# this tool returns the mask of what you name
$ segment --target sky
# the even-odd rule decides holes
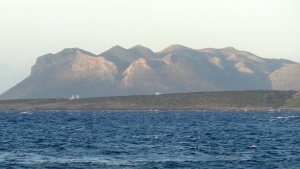
[[[283,58],[300,62],[300,0],[169,0],[50,0],[0,0],[0,45],[1,49],[0,56],[0,94],[17,84],[30,75],[30,69],[35,63],[37,57],[50,53],[57,53],[66,48],[77,47],[95,54],[99,54],[116,45],[129,48],[139,44],[157,52],[173,44],[180,44],[195,49],[233,47],[239,50],[248,51],[264,58]]]

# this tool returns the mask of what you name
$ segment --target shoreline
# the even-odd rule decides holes
[[[300,111],[300,107],[298,110],[298,108],[296,109],[159,109],[155,110],[147,109],[7,109],[9,110],[4,109],[0,109],[0,111],[23,111],[27,112],[36,111],[154,111],[152,112],[159,111],[200,111],[202,112],[209,111],[224,112],[229,111],[246,112],[248,111],[257,112],[255,111],[259,112],[263,111],[270,112],[290,111]]]
[[[6,100],[0,100],[0,110],[300,110],[300,100],[299,93],[296,91],[258,90],[260,91],[232,91],[210,92],[179,93],[173,94],[149,95],[119,96],[91,98],[83,98],[70,100],[68,99],[28,99]]]

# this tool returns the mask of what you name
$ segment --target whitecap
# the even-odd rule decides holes
[[[252,145],[247,148],[249,148],[253,149],[258,147],[256,145]]]
[[[32,114],[32,112],[28,111],[23,111],[25,112],[20,112],[20,114]]]
[[[86,126],[82,126],[84,127],[80,127],[74,130],[85,130],[86,128]]]
[[[293,116],[279,116],[275,118],[280,119],[286,119],[293,118],[297,118],[299,116],[295,116],[291,115]]]

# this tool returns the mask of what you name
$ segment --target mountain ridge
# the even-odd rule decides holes
[[[159,52],[153,52],[152,50],[141,45],[137,45],[127,49],[117,45],[98,55],[89,52],[78,48],[66,48],[55,54],[48,54],[38,57],[35,64],[32,66],[31,73],[28,77],[7,91],[0,95],[0,99],[53,98],[67,98],[74,94],[78,94],[82,97],[100,97],[105,96],[140,95],[159,93],[172,93],[193,92],[216,91],[249,90],[269,90],[273,89],[294,90],[300,87],[298,80],[297,72],[300,72],[296,62],[284,59],[266,59],[246,51],[240,51],[232,47],[217,49],[212,48],[194,49],[182,45],[176,44],[168,47]],[[287,80],[280,80],[285,76],[290,76],[297,79],[291,82]]]

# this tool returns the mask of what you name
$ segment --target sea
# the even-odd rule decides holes
[[[84,110],[72,111],[14,111],[0,111],[0,168],[56,168],[72,169],[77,168],[169,168],[201,168],[205,169],[238,168],[269,169],[282,168],[287,169],[300,168],[300,111],[278,111],[274,110],[266,111],[251,111],[247,110],[237,111],[227,110],[219,111],[205,110],[197,111],[151,110],[147,111],[123,110],[88,111]]]

